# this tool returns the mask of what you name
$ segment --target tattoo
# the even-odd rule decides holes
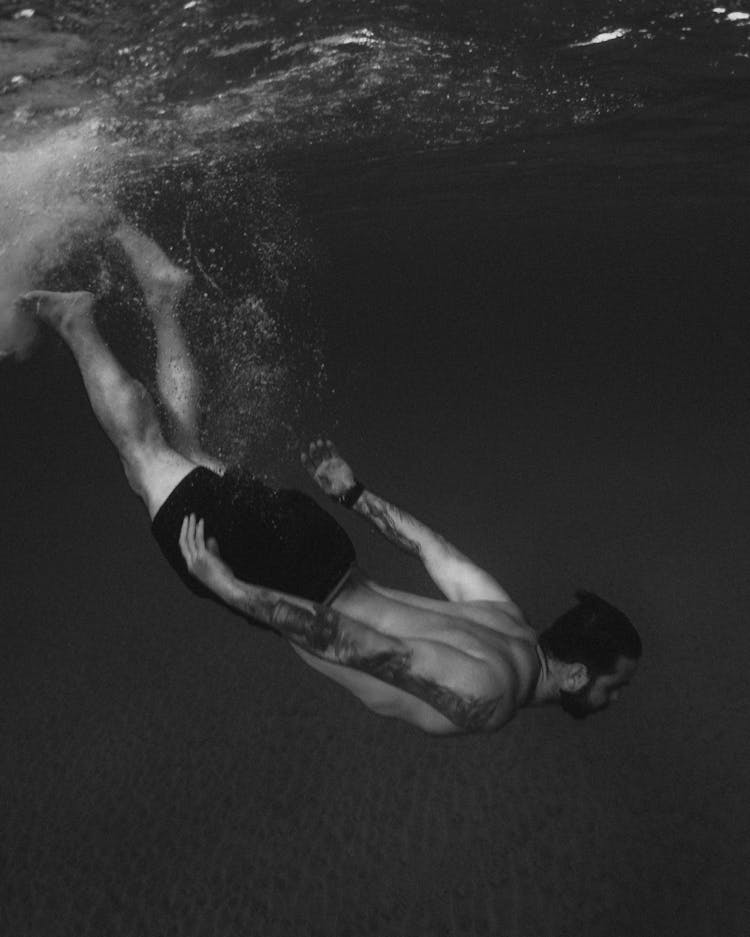
[[[266,625],[272,624],[274,612],[277,603],[274,601],[273,594],[261,589],[252,589],[252,591],[248,591],[242,603],[242,611],[249,616]]]
[[[444,715],[457,726],[467,732],[482,731],[497,708],[500,698],[485,699],[472,697],[467,699],[460,696],[452,691],[426,681],[422,681],[424,688],[423,694],[414,689],[413,693],[423,699]]]
[[[321,652],[331,648],[339,635],[340,616],[332,609],[322,606],[317,606],[312,610],[281,600],[274,604],[270,623],[291,640],[304,645],[310,650]]]
[[[275,593],[259,588],[248,588],[243,602],[242,611],[249,616],[274,628],[290,639],[307,647],[313,651],[323,651],[332,646],[339,633],[339,615],[333,610],[324,606],[317,606],[312,610],[296,605],[278,597]]]
[[[416,523],[413,519],[397,508],[388,504],[368,491],[357,501],[357,510],[370,520],[387,538],[408,552],[416,555],[420,554],[420,543],[407,537],[399,530],[398,523],[403,524],[407,522]]]
[[[426,702],[465,732],[475,732],[483,729],[497,707],[501,697],[486,699],[471,697],[463,697],[454,691],[426,678],[410,672],[411,654],[404,660],[402,656],[395,654],[388,660],[363,660],[358,664],[359,668],[397,687]]]

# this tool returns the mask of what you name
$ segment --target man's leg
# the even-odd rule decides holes
[[[178,483],[196,467],[195,463],[170,448],[164,440],[152,400],[142,385],[127,374],[99,335],[93,320],[94,296],[88,292],[58,293],[36,291],[25,294],[18,302],[22,314],[38,317],[54,328],[68,345],[77,361],[95,416],[119,452],[130,486],[144,501],[152,518]]]
[[[155,242],[128,224],[122,223],[113,231],[113,237],[122,247],[129,259],[142,290],[155,330],[157,345],[157,384],[160,396],[169,416],[172,443],[177,450],[192,462],[205,466],[222,475],[224,464],[203,451],[199,439],[200,380],[177,316],[179,302],[193,280],[189,273],[174,265]]]

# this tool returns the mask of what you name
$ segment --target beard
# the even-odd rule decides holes
[[[576,719],[584,719],[591,715],[595,710],[591,705],[589,698],[589,691],[592,684],[590,679],[589,682],[575,692],[560,691],[560,702],[563,710]]]

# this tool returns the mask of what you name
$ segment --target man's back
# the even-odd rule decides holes
[[[454,602],[437,600],[384,588],[355,571],[332,605],[335,611],[365,624],[382,634],[405,641],[417,652],[430,657],[430,669],[433,673],[443,660],[451,681],[466,687],[466,695],[500,697],[504,702],[486,724],[486,730],[496,729],[509,720],[532,695],[539,672],[536,635],[524,621],[520,611],[511,602]],[[400,718],[432,734],[448,734],[462,730],[424,698],[429,692],[420,697],[366,672],[323,659],[295,646],[296,650],[310,666],[346,688],[378,714]]]

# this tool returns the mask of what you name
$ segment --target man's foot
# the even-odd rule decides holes
[[[41,319],[59,332],[71,325],[73,321],[82,317],[91,317],[95,300],[94,294],[85,291],[65,293],[45,291],[31,291],[20,297],[16,304],[16,308],[20,317],[24,316],[31,320]]]

